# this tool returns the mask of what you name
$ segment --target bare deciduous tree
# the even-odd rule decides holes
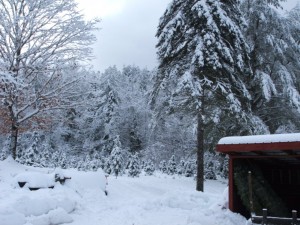
[[[85,21],[82,14],[78,11],[76,3],[72,0],[0,0],[0,96],[2,107],[6,109],[10,124],[11,140],[10,149],[14,159],[16,156],[17,140],[19,128],[24,122],[28,122],[42,112],[46,112],[52,109],[64,107],[70,105],[76,93],[74,89],[77,79],[73,74],[78,74],[80,62],[91,57],[91,50],[90,45],[96,40],[91,31],[96,30],[97,19],[90,21]]]

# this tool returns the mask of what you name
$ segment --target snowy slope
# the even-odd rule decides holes
[[[71,176],[72,180],[67,180],[65,185],[56,184],[53,189],[44,188],[36,191],[29,191],[27,187],[21,188],[14,183],[20,174],[28,174],[33,176],[37,173],[49,176],[54,173],[53,169],[43,169],[26,167],[16,163],[11,159],[0,161],[0,225],[52,225],[61,224],[84,225],[187,225],[242,225],[247,223],[245,218],[226,209],[226,182],[216,181],[206,181],[205,186],[205,193],[195,192],[195,182],[192,178],[178,177],[172,177],[160,174],[153,176],[142,176],[138,178],[130,178],[125,176],[116,178],[108,177],[108,197],[104,193],[105,179],[101,171],[96,173],[91,172],[87,173],[70,170],[61,170],[60,173]],[[45,184],[41,177],[34,182]]]

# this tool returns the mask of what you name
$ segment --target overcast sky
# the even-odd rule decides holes
[[[95,59],[92,63],[95,69],[102,72],[109,66],[115,65],[120,69],[125,65],[136,65],[142,68],[146,67],[150,69],[154,68],[157,64],[156,50],[155,47],[157,40],[155,36],[159,19],[163,14],[171,0],[76,0],[79,2],[79,6],[87,16],[88,19],[98,17],[102,20],[99,26],[102,29],[97,32],[96,31],[97,41],[94,47],[94,51]],[[299,0],[288,0],[282,4],[286,10],[288,10],[295,6]]]

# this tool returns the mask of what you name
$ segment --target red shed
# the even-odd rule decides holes
[[[240,213],[248,217],[250,212],[244,206],[238,193],[237,187],[234,176],[237,169],[236,165],[246,163],[253,165],[258,166],[262,172],[264,178],[276,193],[282,200],[289,210],[296,210],[300,211],[300,133],[294,133],[292,134],[257,135],[253,136],[227,137],[221,139],[216,146],[216,151],[230,155],[229,156],[229,207],[231,211]]]

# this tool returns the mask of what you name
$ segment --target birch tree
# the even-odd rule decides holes
[[[94,42],[95,38],[91,31],[96,29],[97,20],[85,21],[82,14],[78,11],[76,3],[72,0],[63,1],[61,0],[0,0],[0,95],[2,107],[6,109],[7,121],[10,127],[11,139],[10,149],[14,159],[16,156],[18,133],[21,126],[37,117],[52,109],[62,108],[70,105],[76,94],[74,87],[77,79],[72,76],[78,74],[80,70],[80,62],[91,58],[91,49],[89,46]]]

